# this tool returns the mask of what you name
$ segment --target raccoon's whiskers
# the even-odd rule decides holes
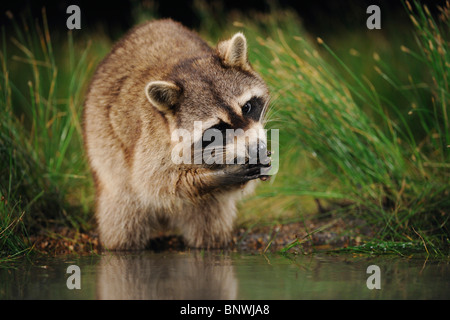
[[[265,119],[266,113],[268,110],[270,104],[270,100],[267,100],[265,104],[261,113],[259,121],[265,123]]]
[[[223,157],[227,155],[227,151],[226,146],[207,146],[203,151],[203,153],[204,155],[206,150],[207,152],[208,157],[204,159],[203,160],[208,163],[211,159],[220,159],[221,156],[224,164],[226,160],[227,159]]]

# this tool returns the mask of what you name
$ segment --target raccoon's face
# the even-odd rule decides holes
[[[166,115],[171,124],[172,130],[172,139],[183,152],[189,150],[191,163],[204,165],[225,164],[266,161],[267,153],[267,138],[263,126],[264,118],[269,101],[269,93],[266,85],[259,75],[252,70],[247,60],[247,46],[245,37],[239,33],[229,40],[219,43],[216,54],[196,57],[188,61],[184,61],[174,68],[168,77],[169,81],[154,81],[149,83],[146,88],[146,93],[150,102]],[[184,158],[185,164],[189,158]]]

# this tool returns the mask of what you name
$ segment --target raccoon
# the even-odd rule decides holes
[[[241,129],[246,132],[263,129],[264,118],[269,100],[269,90],[262,78],[252,69],[247,57],[247,42],[243,33],[236,33],[231,39],[219,42],[216,48],[212,48],[194,32],[171,19],[147,22],[136,27],[117,43],[97,68],[87,92],[83,117],[84,142],[96,190],[96,206],[95,213],[100,240],[103,246],[112,250],[143,250],[150,240],[163,230],[175,230],[181,233],[187,245],[191,247],[214,248],[227,246],[230,242],[237,201],[254,190],[257,179],[266,180],[270,162],[249,163],[248,151],[244,163],[233,164],[179,163],[173,160],[173,148],[179,141],[173,139],[173,133],[180,129],[194,135],[196,121],[202,124],[200,138],[185,142],[192,149],[197,146],[206,131],[224,132],[229,129]],[[220,151],[225,155],[234,147],[269,155],[266,135],[247,134],[245,141],[232,140]],[[206,147],[201,143],[202,151]]]

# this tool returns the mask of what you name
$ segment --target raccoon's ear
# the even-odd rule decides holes
[[[240,67],[244,69],[249,69],[250,67],[247,58],[247,42],[245,37],[242,33],[238,32],[231,39],[224,41],[220,42],[217,47],[219,54],[225,63],[230,66],[236,67]]]
[[[145,92],[148,99],[153,105],[161,111],[165,113],[171,110],[174,105],[178,102],[181,95],[182,91],[177,85],[171,82],[163,81],[153,81],[148,83],[145,89]]]

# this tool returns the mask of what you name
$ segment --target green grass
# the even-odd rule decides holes
[[[316,211],[315,199],[325,202],[336,209],[333,213],[344,217],[355,216],[366,221],[376,232],[375,238],[365,240],[377,244],[389,243],[389,247],[401,252],[403,243],[412,243],[431,255],[448,255],[450,243],[448,225],[450,202],[450,164],[449,93],[450,49],[448,43],[450,26],[449,7],[442,8],[439,16],[431,16],[427,8],[414,3],[405,3],[405,9],[411,17],[411,25],[402,28],[374,51],[369,50],[364,30],[352,34],[348,43],[329,43],[305,32],[298,17],[290,11],[273,7],[271,14],[252,14],[234,13],[227,16],[221,15],[221,8],[198,1],[194,4],[202,20],[199,31],[212,45],[238,31],[243,31],[249,41],[250,61],[267,82],[273,95],[267,126],[280,130],[280,172],[270,183],[262,184],[255,197],[241,206],[240,224],[249,226],[262,221],[302,220]],[[58,35],[56,42],[47,27],[45,12],[40,20],[13,18],[13,30],[2,31],[0,93],[1,126],[0,133],[0,193],[0,258],[25,253],[31,247],[26,235],[57,225],[66,225],[76,229],[88,230],[92,228],[93,189],[83,150],[80,118],[85,90],[96,65],[111,47],[111,39],[100,33],[76,37],[70,32]],[[134,20],[141,21],[155,15],[152,9],[136,7]]]
[[[363,244],[357,246],[353,246],[345,248],[340,248],[336,250],[331,250],[330,253],[337,254],[346,253],[368,255],[387,255],[387,254],[400,256],[425,255],[429,255],[424,249],[423,244],[415,242],[386,241],[378,241],[369,241]]]
[[[282,145],[289,150],[296,163],[307,162],[301,167],[306,173],[300,176],[292,175],[292,179],[284,179],[273,195],[278,196],[288,195],[309,196],[314,198],[351,201],[354,212],[378,230],[377,238],[381,241],[414,241],[423,243],[423,249],[432,254],[448,254],[449,236],[448,224],[450,203],[449,191],[450,173],[449,167],[450,143],[448,117],[450,56],[448,41],[449,23],[448,8],[443,10],[442,21],[436,22],[426,7],[414,3],[414,9],[408,4],[417,43],[416,49],[401,47],[396,49],[414,57],[423,70],[429,70],[428,78],[415,78],[413,74],[408,76],[409,83],[400,83],[395,68],[376,54],[373,69],[395,89],[396,94],[403,96],[408,104],[406,108],[393,103],[390,98],[382,95],[364,75],[358,74],[345,64],[322,39],[317,38],[318,46],[324,49],[334,60],[335,66],[321,57],[315,44],[301,36],[301,28],[290,34],[279,31],[270,38],[260,40],[261,45],[270,51],[272,59],[258,59],[258,65],[273,91],[277,93],[275,113],[287,137]],[[410,121],[411,116],[417,117],[414,122]]]
[[[86,49],[76,48],[71,33],[68,33],[66,40],[55,49],[48,29],[44,10],[42,21],[34,23],[32,19],[22,19],[21,26],[16,18],[12,17],[15,34],[7,39],[3,29],[0,60],[2,69],[0,81],[0,109],[2,113],[0,187],[2,199],[0,210],[1,221],[0,248],[0,256],[6,256],[20,251],[29,246],[25,230],[36,231],[60,224],[65,224],[75,228],[86,227],[91,203],[90,179],[82,150],[82,135],[80,121],[84,92],[86,85],[98,59],[88,58],[89,44]]]
[[[297,17],[290,12],[281,12],[252,19],[241,18],[235,25],[243,29],[249,39],[255,40],[250,46],[253,50],[250,60],[268,83],[274,96],[272,108],[269,114],[269,127],[280,128],[280,154],[282,167],[273,185],[261,188],[257,200],[261,202],[260,208],[267,206],[267,211],[281,212],[281,216],[292,210],[296,215],[304,215],[306,210],[301,207],[301,200],[326,199],[335,204],[341,203],[340,210],[363,219],[377,231],[376,238],[382,242],[412,242],[420,244],[424,252],[436,255],[447,255],[450,242],[448,226],[450,199],[449,195],[450,169],[448,90],[450,54],[448,44],[449,23],[448,8],[443,8],[438,22],[426,8],[415,3],[404,5],[411,17],[410,32],[416,42],[402,43],[397,42],[382,53],[372,52],[369,63],[378,79],[360,72],[346,63],[320,38],[312,40],[303,30]],[[390,58],[394,53],[405,57],[406,65],[398,66],[391,63]],[[373,83],[372,79],[386,82],[380,91]],[[397,68],[407,72],[398,75]],[[248,211],[253,211],[254,207],[246,205]],[[269,219],[275,217],[269,213]],[[265,196],[268,201],[261,201]]]

